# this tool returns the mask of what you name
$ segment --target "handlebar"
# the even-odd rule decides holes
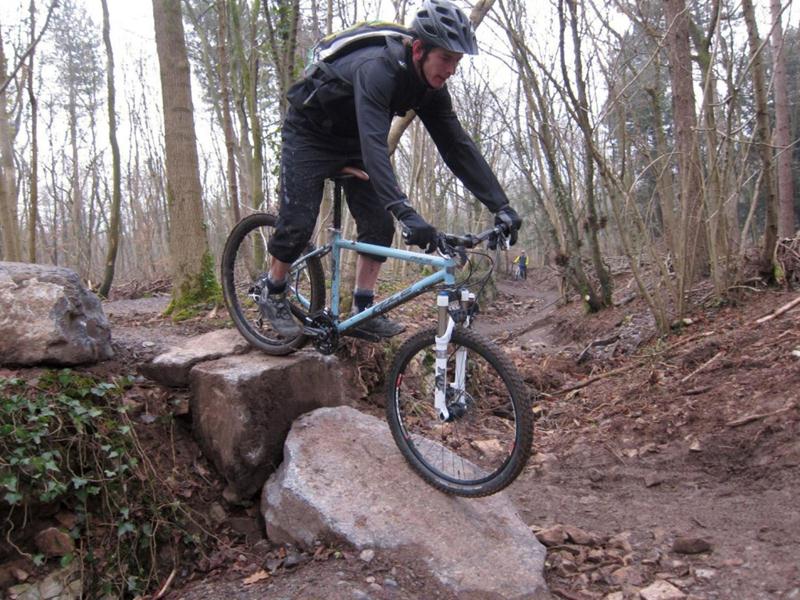
[[[505,244],[508,233],[504,226],[500,225],[484,231],[478,234],[467,234],[459,235],[440,233],[440,248],[442,251],[463,249],[471,249],[488,240],[492,241],[492,238]]]

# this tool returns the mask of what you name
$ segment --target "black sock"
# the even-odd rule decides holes
[[[268,276],[266,283],[269,294],[280,294],[284,292],[286,288],[286,279],[279,282],[275,282]]]
[[[374,298],[374,292],[370,290],[355,289],[353,297],[353,302],[357,313],[364,310],[368,307],[373,304]]]

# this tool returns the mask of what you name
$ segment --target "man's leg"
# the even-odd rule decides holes
[[[349,180],[346,187],[348,206],[357,224],[358,241],[384,246],[391,245],[394,232],[394,222],[391,215],[375,201],[375,193],[370,183],[358,180]],[[358,254],[356,266],[356,282],[353,297],[353,312],[360,312],[373,304],[376,285],[382,264],[386,259]],[[390,337],[400,333],[406,328],[382,315],[369,320],[356,329],[383,337]]]
[[[279,213],[274,232],[269,241],[268,248],[272,260],[265,284],[267,293],[262,295],[261,309],[264,316],[281,336],[291,338],[301,334],[302,329],[292,316],[286,295],[287,277],[292,263],[305,249],[313,233],[322,197],[325,178],[334,175],[341,166],[341,154],[334,150],[327,152],[291,124],[292,111],[284,124],[281,160],[281,192]]]

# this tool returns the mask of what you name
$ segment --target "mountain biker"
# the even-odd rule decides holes
[[[518,269],[520,279],[525,280],[527,279],[527,273],[528,259],[525,250],[522,250],[520,254],[515,258],[513,262]]]
[[[279,215],[267,249],[273,259],[266,283],[267,298],[262,297],[262,312],[281,336],[294,337],[302,331],[291,315],[285,293],[286,279],[291,263],[301,255],[313,233],[323,193],[324,180],[336,175],[344,166],[357,166],[369,174],[368,182],[354,177],[345,182],[348,206],[356,222],[358,241],[390,247],[394,232],[393,216],[402,223],[404,242],[434,251],[438,232],[415,211],[400,188],[391,165],[387,143],[392,118],[413,108],[421,119],[449,168],[482,203],[495,214],[495,223],[507,226],[512,244],[522,223],[490,168],[456,118],[446,83],[463,55],[479,53],[472,27],[464,13],[448,0],[424,0],[411,23],[412,40],[404,41],[387,36],[384,43],[355,49],[326,63],[317,63],[288,91],[289,108],[282,127],[281,196]],[[365,309],[374,302],[374,289],[384,258],[357,256],[354,313]],[[382,337],[390,337],[404,331],[404,327],[382,315],[367,321],[357,329]]]

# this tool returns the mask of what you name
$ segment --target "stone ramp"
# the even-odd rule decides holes
[[[311,549],[316,541],[345,542],[360,550],[373,549],[409,552],[424,562],[432,575],[459,598],[481,600],[502,599],[537,600],[549,597],[543,577],[544,548],[520,518],[508,496],[502,493],[487,498],[469,499],[448,496],[427,485],[408,467],[396,446],[385,422],[347,407],[317,410],[304,416],[295,423],[286,441],[283,464],[269,480],[262,493],[262,508],[270,541],[296,543]]]

